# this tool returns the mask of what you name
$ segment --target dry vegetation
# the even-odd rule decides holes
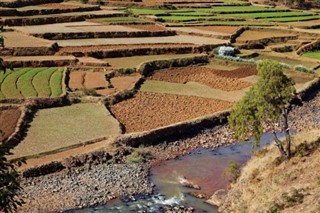
[[[180,122],[207,115],[216,112],[225,110],[231,107],[233,103],[225,101],[216,100],[204,98],[185,96],[172,95],[138,92],[134,97],[109,107],[111,111],[119,121],[121,123],[125,126],[127,132],[136,132],[149,130]]]
[[[220,209],[224,212],[278,212],[292,213],[293,212],[303,212],[316,213],[320,211],[320,159],[319,140],[320,130],[314,130],[309,132],[297,134],[294,138],[294,157],[289,161],[282,161],[278,159],[280,155],[278,149],[274,146],[270,146],[257,153],[248,163],[243,169],[240,177],[228,193],[227,200]]]
[[[103,137],[121,134],[118,123],[104,106],[99,104],[93,104],[89,103],[87,104],[77,104],[69,106],[45,109],[39,110],[31,123],[26,136],[13,151],[14,155],[13,157],[19,157],[39,154],[40,153],[47,152],[78,144],[78,145],[87,141]]]

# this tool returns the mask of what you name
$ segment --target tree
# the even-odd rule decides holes
[[[0,145],[0,212],[4,212],[7,213],[16,212],[18,207],[23,204],[23,200],[17,196],[21,189],[20,182],[20,177],[16,167],[21,165],[24,161],[23,160],[11,161],[7,160],[6,156],[12,155],[11,150],[14,146],[7,141],[3,141]]]
[[[228,118],[230,127],[235,133],[235,137],[240,140],[245,140],[252,136],[253,136],[255,144],[257,146],[264,131],[271,131],[274,140],[282,156],[289,160],[291,156],[291,142],[288,124],[288,108],[295,92],[294,83],[291,79],[284,75],[281,64],[270,60],[264,60],[257,65],[259,79],[255,85],[246,93],[242,100],[239,101],[231,112]],[[278,132],[284,132],[285,136],[285,147],[276,134]]]

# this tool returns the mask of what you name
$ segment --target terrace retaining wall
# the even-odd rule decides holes
[[[177,35],[175,31],[168,30],[165,30],[161,31],[142,31],[124,32],[118,31],[120,32],[78,32],[58,33],[54,33],[32,34],[33,36],[46,39],[52,40],[56,40],[77,39],[98,38],[118,38],[139,37],[155,37],[172,36]]]
[[[40,17],[42,16],[36,17],[31,17],[11,18],[7,18],[3,19],[3,25],[8,26],[19,26],[38,25],[51,24],[56,23],[73,22],[77,22],[84,21],[87,19],[101,18],[116,17],[123,17],[128,15],[126,14],[118,13],[116,14],[96,14],[98,15],[93,14],[77,15],[57,16],[46,16]]]
[[[152,72],[156,70],[164,69],[174,67],[181,67],[198,64],[205,64],[209,63],[209,57],[206,53],[201,55],[191,57],[181,58],[166,60],[159,60],[151,61],[140,64],[137,70],[140,73],[144,76],[147,76]]]
[[[66,8],[59,8],[37,9],[23,10],[11,9],[10,11],[8,10],[0,11],[0,16],[32,16],[39,15],[58,14],[76,12],[86,12],[100,10],[100,6],[91,6],[90,7],[86,7]]]
[[[300,47],[296,52],[299,56],[300,55],[306,52],[311,52],[315,50],[319,50],[320,48],[320,38],[318,38],[318,39],[312,42]]]
[[[18,0],[14,1],[1,1],[0,3],[0,7],[4,7],[15,8],[27,6],[31,5],[35,5],[51,3],[60,3],[64,1],[62,0],[19,0],[21,1]]]

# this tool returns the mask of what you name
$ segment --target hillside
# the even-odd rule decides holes
[[[301,133],[293,137],[294,151],[294,157],[288,162],[280,160],[278,151],[276,147],[272,145],[257,153],[242,170],[241,174],[236,183],[232,185],[228,193],[225,201],[219,209],[222,212],[264,212],[273,213],[280,212],[291,213],[295,212],[316,213],[320,212],[320,137],[320,130],[313,130],[309,132]]]

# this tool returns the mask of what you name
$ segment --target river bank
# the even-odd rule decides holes
[[[146,163],[131,164],[111,162],[94,166],[87,165],[58,173],[34,178],[29,178],[23,179],[22,184],[23,190],[22,195],[26,203],[18,212],[57,212],[69,209],[100,205],[106,203],[113,198],[120,197],[127,199],[133,198],[132,195],[150,195],[153,191],[153,183],[151,183],[149,176],[150,164],[153,165],[161,161],[170,159],[190,153],[194,149],[201,147],[213,149],[220,146],[224,146],[235,142],[233,135],[226,124],[211,129],[207,129],[193,134],[193,136],[176,140],[164,142],[158,145],[147,147],[154,159]],[[301,131],[314,128],[320,128],[320,95],[318,94],[315,98],[301,106],[294,106],[289,115],[290,122],[292,130]]]

